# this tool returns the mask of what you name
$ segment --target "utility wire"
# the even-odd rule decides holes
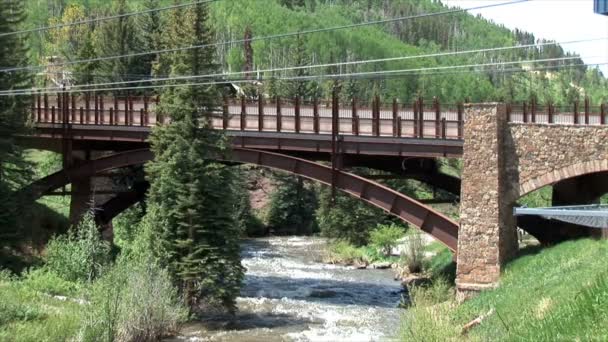
[[[188,46],[127,54],[101,57],[71,61],[65,62],[34,66],[3,68],[0,72],[11,72],[25,70],[32,70],[50,67],[64,66],[76,64],[135,57],[197,49],[229,45],[266,40],[270,40],[316,33],[328,32],[337,30],[350,29],[368,26],[409,20],[465,12],[471,10],[476,10],[515,4],[531,1],[532,0],[515,0],[515,1],[471,7],[464,9],[453,9],[444,11],[407,16],[400,17],[340,26],[278,34],[265,36],[214,43]]]
[[[568,41],[562,42],[549,42],[534,44],[479,49],[417,55],[364,60],[321,64],[312,65],[296,66],[248,71],[243,71],[227,73],[221,73],[201,75],[194,75],[167,77],[135,80],[73,85],[71,89],[77,89],[85,87],[103,87],[117,85],[135,84],[153,82],[160,82],[199,79],[218,77],[228,77],[236,75],[244,75],[270,73],[282,71],[292,71],[297,70],[347,66],[356,65],[398,61],[459,55],[521,49],[551,45],[564,45],[604,40],[608,40],[608,36],[602,38],[598,38]],[[59,87],[54,88],[58,91],[64,89]]]
[[[352,73],[346,74],[330,74],[310,76],[297,76],[276,78],[276,80],[293,81],[298,81],[320,79],[346,79],[355,77],[370,76],[375,76],[407,73],[422,72],[434,70],[444,70],[470,68],[509,65],[531,63],[562,61],[580,59],[580,57],[566,57],[542,59],[489,63],[448,66],[421,68],[377,71]],[[199,83],[188,83],[170,84],[127,87],[103,88],[87,89],[71,89],[63,90],[64,93],[93,92],[131,90],[169,88],[187,86],[196,86],[209,85],[250,83],[251,80],[238,79],[236,80],[230,80],[214,81]],[[52,89],[41,88],[35,89],[9,91],[1,92],[0,96],[30,95],[33,94],[52,94],[56,92]]]
[[[38,32],[86,24],[95,22],[99,22],[111,20],[145,14],[188,7],[208,3],[219,1],[220,0],[200,0],[188,3],[180,4],[164,7],[133,12],[97,18],[94,18],[56,25],[39,27],[38,28],[2,33],[0,33],[0,37],[23,34]]]

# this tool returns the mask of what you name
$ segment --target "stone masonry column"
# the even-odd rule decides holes
[[[504,144],[507,121],[506,108],[504,104],[492,104],[467,105],[465,109],[464,145],[460,213],[460,225],[458,243],[457,268],[457,277],[456,282],[459,298],[464,299],[479,291],[496,286],[504,263],[517,251],[517,236],[508,193],[510,193],[504,162]]]

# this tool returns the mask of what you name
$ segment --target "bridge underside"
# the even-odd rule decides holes
[[[457,246],[458,224],[427,206],[411,198],[377,183],[359,176],[304,159],[284,154],[246,148],[234,147],[229,160],[285,171],[328,185],[332,185],[350,195],[376,206],[433,236],[454,252]],[[153,157],[149,149],[140,149],[116,153],[108,156],[80,163],[71,168],[60,171],[35,182],[22,192],[32,200],[49,193],[64,186],[115,169],[135,165],[142,165]],[[147,185],[141,185],[130,193],[122,193],[100,205],[98,220],[102,223],[109,223],[117,214],[144,198]],[[430,166],[411,162],[409,168],[422,178],[424,168]],[[304,152],[315,155],[319,160],[327,156],[327,152]],[[375,161],[370,155],[366,162]],[[219,156],[218,160],[227,160],[223,157]],[[48,144],[46,149],[53,149]],[[407,161],[402,164],[408,166]],[[415,164],[419,167],[414,169]]]

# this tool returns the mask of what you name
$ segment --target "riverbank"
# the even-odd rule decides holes
[[[454,301],[453,296],[443,296],[450,289],[441,284],[419,292],[419,302],[414,292],[414,305],[402,319],[401,340],[447,341],[464,339],[465,335],[471,340],[492,341],[545,341],[566,340],[571,341],[608,340],[608,269],[605,264],[608,259],[608,241],[579,240],[563,243],[551,248],[541,249],[532,247],[522,250],[522,255],[507,266],[497,289],[484,292],[474,298],[459,305]],[[481,324],[475,324],[469,329],[463,329],[467,324],[481,316]]]

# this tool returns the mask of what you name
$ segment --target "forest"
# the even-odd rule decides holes
[[[345,102],[355,97],[365,102],[376,96],[409,104],[415,97],[447,103],[496,101],[552,103],[564,107],[588,97],[594,105],[608,101],[608,80],[596,66],[586,66],[578,56],[527,32],[509,30],[485,19],[460,12],[442,16],[431,16],[376,25],[358,25],[362,23],[449,10],[438,0],[222,0],[160,12],[151,10],[184,2],[167,0],[12,0],[0,3],[0,65],[21,68],[18,72],[0,73],[0,87],[10,90],[104,83],[129,85],[113,92],[159,96],[159,112],[170,118],[171,124],[153,128],[150,141],[155,159],[136,171],[137,178],[126,181],[149,183],[146,200],[118,216],[113,223],[114,241],[102,239],[93,209],[70,227],[68,197],[46,198],[27,205],[12,197],[17,190],[63,167],[59,154],[20,148],[15,137],[32,129],[28,120],[29,96],[0,96],[0,341],[19,335],[19,340],[152,341],[174,334],[181,323],[218,314],[234,317],[245,274],[240,255],[240,239],[268,235],[318,235],[332,240],[330,262],[371,263],[389,260],[396,240],[408,232],[407,225],[383,212],[344,195],[334,196],[330,189],[290,175],[216,162],[213,156],[231,153],[227,135],[212,128],[208,115],[220,106],[224,88],[211,85],[166,88],[142,87],[150,78],[225,75],[221,81],[244,81],[250,96],[328,98],[336,90]],[[414,180],[390,179],[381,182],[416,199],[444,201],[440,210],[457,219],[456,197]],[[64,25],[101,16],[121,16],[137,10],[146,14],[80,25]],[[458,160],[439,159],[437,165],[444,173],[458,175],[461,166]],[[536,44],[540,46],[465,54],[440,55],[447,52]],[[264,181],[271,184],[260,208],[253,208],[251,197]],[[543,204],[550,198],[545,190],[523,200]],[[453,273],[451,254],[442,248],[440,261]],[[501,62],[570,58],[542,63],[533,61],[506,66]],[[33,30],[25,39],[9,33],[19,30]],[[378,175],[379,171],[358,168],[355,173]],[[117,182],[125,181],[119,172],[110,176]],[[457,67],[485,63],[498,63],[493,66]],[[34,30],[40,26],[60,26],[51,30]],[[365,73],[397,70],[389,75]],[[357,63],[378,58],[378,63]],[[344,29],[321,30],[340,26]]]

